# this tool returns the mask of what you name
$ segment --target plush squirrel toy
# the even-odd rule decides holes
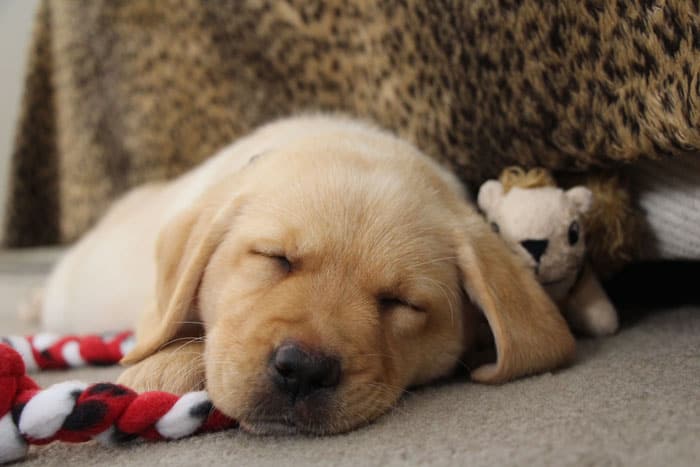
[[[503,171],[499,180],[489,180],[480,187],[477,203],[494,230],[499,233],[509,246],[528,266],[532,267],[539,281],[559,307],[573,329],[591,336],[603,336],[615,333],[618,327],[617,313],[586,259],[586,250],[582,216],[592,207],[593,195],[587,187],[579,186],[566,190],[557,187],[551,175],[544,169],[524,170],[518,167],[510,167]]]

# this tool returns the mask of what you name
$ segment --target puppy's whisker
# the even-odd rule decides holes
[[[414,394],[413,392],[407,389],[400,386],[393,385],[383,382],[375,381],[373,382],[369,382],[363,383],[364,385],[377,387],[382,388],[389,391],[398,391],[405,394]]]
[[[159,351],[168,346],[176,342],[183,341],[183,340],[188,341],[183,344],[183,346],[185,346],[191,343],[200,342],[202,342],[206,339],[203,337],[181,337],[179,338],[175,338],[168,341],[163,344],[159,347],[158,347],[157,351]]]
[[[449,256],[437,258],[422,262],[409,264],[410,269],[411,268],[415,268],[428,265],[431,265],[443,262],[452,261],[456,261],[458,258],[458,256]]]
[[[175,373],[175,377],[174,379],[182,381],[189,379],[190,376],[195,373],[198,369],[196,365],[192,365],[188,366],[185,366],[181,368]]]
[[[357,402],[349,401],[347,402],[355,402],[352,404],[347,404],[353,406],[357,414],[369,414],[376,411],[376,407],[383,407],[386,403],[378,404],[377,401],[380,397],[388,396],[395,400],[392,405],[386,407],[386,411],[390,412],[395,410],[401,413],[405,413],[405,410],[397,405],[398,398],[396,397],[397,391],[392,390],[392,386],[384,383],[377,382],[372,385],[368,384],[364,385],[372,388],[370,395],[364,394]],[[397,393],[411,393],[400,388],[402,390]],[[370,406],[373,410],[367,410]]]
[[[368,424],[371,420],[369,415],[360,410],[355,410],[355,414],[360,418],[363,424]],[[341,416],[336,418],[344,417],[347,420],[351,420],[353,418],[347,409],[343,406],[337,406]],[[351,422],[345,421],[344,424],[346,426]]]
[[[193,337],[189,336],[191,337],[183,337],[175,338],[165,342],[162,346],[161,348],[165,346],[167,346],[175,342],[177,342],[185,340],[189,342],[200,342],[204,340],[204,337]]]
[[[459,301],[456,293],[452,290],[448,289],[446,285],[441,283],[434,279],[427,277],[423,279],[435,285],[439,289],[443,295],[448,304],[449,309],[450,313],[451,325],[454,326],[455,324],[455,306],[454,301]]]
[[[356,363],[359,361],[367,359],[378,358],[384,359],[393,360],[394,357],[392,355],[384,353],[364,353],[358,354],[350,355],[346,357],[347,360],[352,363],[352,362]],[[369,369],[369,367],[365,368],[358,369],[358,371],[365,371]]]
[[[389,354],[383,353],[362,353],[358,354],[355,354],[350,357],[356,357],[376,357],[374,356],[391,358],[393,357]]]

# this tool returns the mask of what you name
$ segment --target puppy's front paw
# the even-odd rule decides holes
[[[196,342],[184,344],[174,344],[127,368],[117,379],[117,383],[128,387],[138,392],[151,391],[155,390],[168,392],[180,395],[192,391],[202,390],[205,386],[205,373],[203,359],[203,344]]]

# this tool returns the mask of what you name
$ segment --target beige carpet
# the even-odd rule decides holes
[[[697,466],[700,458],[700,309],[689,307],[655,311],[622,330],[618,336],[600,341],[581,341],[577,364],[561,372],[534,377],[497,387],[486,387],[459,380],[411,391],[394,411],[367,427],[342,436],[319,438],[293,437],[257,437],[233,431],[191,438],[177,442],[145,444],[109,449],[96,444],[78,445],[57,444],[41,448],[33,448],[25,465],[85,466],[90,465],[141,466],[150,465],[220,465],[224,463],[243,466],[314,465],[366,466],[371,465],[438,465],[503,466],[512,465]],[[0,253],[0,334],[26,331],[27,327],[15,320],[15,306],[42,278],[56,252],[43,250],[25,253]],[[114,379],[119,369],[109,368],[40,374],[36,378],[42,385],[68,379],[91,381]]]

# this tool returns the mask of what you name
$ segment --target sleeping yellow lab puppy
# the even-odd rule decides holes
[[[228,147],[196,169],[171,182],[147,186],[134,191],[115,204],[102,221],[68,253],[52,274],[45,292],[42,318],[45,329],[87,332],[136,327],[136,346],[122,361],[129,366],[118,381],[140,390],[155,389],[180,392],[206,387],[217,408],[241,421],[242,428],[258,433],[337,433],[365,424],[388,410],[408,386],[425,383],[450,373],[473,347],[476,322],[484,315],[494,336],[497,360],[473,370],[472,378],[478,382],[497,383],[528,374],[550,370],[571,360],[575,343],[562,317],[529,270],[520,263],[472,207],[456,178],[409,144],[368,124],[333,116],[309,116],[282,120],[268,125]]]

